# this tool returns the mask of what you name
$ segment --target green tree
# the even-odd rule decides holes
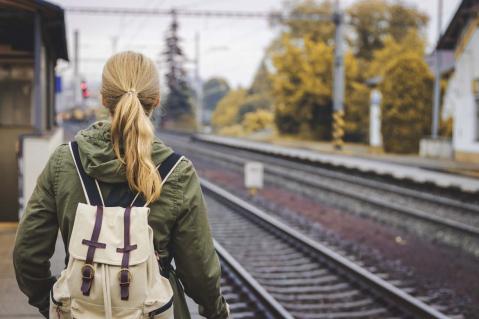
[[[191,101],[192,99],[193,93],[187,82],[186,76],[186,72],[183,65],[185,61],[185,56],[179,44],[180,40],[178,36],[178,23],[175,15],[173,15],[173,20],[166,35],[166,51],[163,53],[166,58],[168,66],[168,70],[166,75],[168,87],[168,94],[163,105],[164,115],[163,113],[161,123],[163,126],[168,122],[186,122],[191,123],[193,116],[193,109]]]
[[[385,150],[389,152],[404,153],[412,153],[418,151],[420,139],[429,133],[431,125],[431,113],[432,97],[433,77],[429,69],[422,56],[414,52],[406,52],[399,56],[387,65],[385,73],[380,89],[383,95],[382,110],[382,131]]]
[[[370,60],[372,56],[372,52],[382,47],[383,43],[383,37],[387,32],[387,27],[388,5],[386,1],[382,0],[361,0],[352,5],[348,10],[348,13],[355,36],[351,40],[351,44],[355,51],[357,57],[368,60]]]
[[[230,91],[230,87],[226,79],[219,77],[213,77],[206,81],[203,85],[203,110],[204,114],[203,118],[209,123],[212,115],[219,101]]]
[[[429,21],[429,18],[427,14],[423,12],[417,10],[415,7],[409,6],[403,1],[395,2],[389,5],[388,25],[387,34],[391,35],[396,41],[401,41],[406,34],[408,30],[414,30],[417,32],[422,31],[427,25]]]
[[[268,110],[263,110],[261,109],[256,111],[247,113],[244,118],[242,122],[243,127],[245,132],[250,133],[259,131],[263,130],[267,128],[272,128],[274,119],[274,114]]]
[[[346,89],[345,118],[345,140],[349,142],[357,142],[364,143],[368,141],[369,125],[369,116],[370,88],[365,84],[357,80],[352,81],[348,81]]]
[[[351,20],[352,30],[354,35],[349,39],[353,50],[358,58],[370,61],[373,57],[374,51],[382,48],[387,37],[391,37],[395,41],[401,41],[406,34],[408,30],[420,31],[427,26],[428,16],[415,8],[406,4],[402,1],[392,3],[386,0],[359,0],[347,10]]]
[[[266,62],[263,60],[257,70],[254,77],[251,85],[248,91],[249,94],[255,94],[270,95],[271,93],[271,84],[270,73],[267,68],[266,66]]]
[[[275,73],[271,75],[273,95],[275,99],[275,123],[280,133],[287,134],[307,134],[310,128],[309,123],[313,116],[313,110],[322,106],[323,108],[330,109],[329,100],[325,103],[324,99],[328,93],[328,89],[324,87],[328,84],[323,83],[315,89],[322,89],[321,95],[323,105],[318,105],[321,103],[314,103],[313,99],[309,99],[309,103],[301,107],[301,104],[304,103],[311,94],[307,93],[304,81],[307,80],[304,76],[306,65],[302,48],[298,46],[294,45],[290,37],[285,35],[282,40],[283,51],[273,55],[273,64],[275,68]],[[322,48],[325,54],[324,57],[325,60],[331,59],[331,52],[325,44]]]
[[[331,20],[315,20],[313,15],[328,17],[332,16],[333,12],[333,1],[329,0],[320,1],[314,0],[306,0],[302,1],[294,1],[286,4],[286,9],[288,18],[280,22],[286,28],[287,32],[291,38],[303,39],[304,37],[308,37],[313,41],[321,41],[330,44],[334,37],[335,27]],[[304,19],[308,15],[313,16],[313,19]]]
[[[307,20],[303,18],[309,14],[320,14],[331,17],[333,10],[333,1],[302,0],[289,2],[285,7],[289,18],[282,21],[283,30],[280,37],[274,40],[267,50],[266,57],[270,58],[275,69],[271,76],[274,101],[275,123],[280,133],[287,134],[298,134],[304,137],[326,139],[330,139],[332,103],[332,70],[335,25],[330,21]],[[424,39],[419,35],[427,23],[427,16],[413,7],[399,1],[394,2],[386,0],[359,0],[346,11],[351,18],[352,34],[347,40],[351,53],[346,54],[345,137],[349,141],[367,142],[369,122],[369,98],[370,90],[366,83],[369,78],[383,75],[385,67],[396,55],[408,52],[413,47],[416,52],[424,52]]]
[[[384,46],[373,53],[373,60],[369,64],[367,72],[369,77],[382,76],[385,74],[386,70],[385,66],[392,61],[403,54],[408,52],[412,52],[418,55],[424,55],[425,49],[425,39],[418,34],[416,30],[410,28],[405,34],[402,40],[400,41],[395,40],[392,36],[387,36],[384,42]]]
[[[271,101],[269,97],[263,94],[248,94],[242,102],[239,107],[238,116],[238,122],[241,122],[243,120],[245,115],[251,112],[255,112],[258,110],[271,110]]]
[[[297,45],[288,37],[284,35],[283,42],[284,50],[280,53],[276,53],[273,58],[273,62],[276,72],[271,76],[273,93],[275,101],[275,123],[280,133],[287,134],[298,134],[304,137],[327,140],[331,137],[332,96],[333,48],[325,43],[313,41],[309,38],[305,38],[302,45]],[[346,112],[355,110],[360,106],[355,106],[350,103],[358,100],[358,96],[349,93],[359,85],[356,80],[359,73],[358,64],[352,54],[347,54],[345,59],[346,75]],[[360,111],[355,113],[365,113],[362,109]],[[351,99],[354,95],[355,100]]]
[[[212,119],[211,119],[213,128],[216,130],[237,124],[239,123],[239,114],[241,105],[244,103],[247,97],[247,90],[240,88],[239,89],[231,90],[219,101],[216,108],[212,115]]]
[[[272,92],[272,86],[270,74],[266,66],[266,62],[263,60],[260,64],[256,72],[251,85],[248,91],[248,95],[247,97],[240,107],[239,116],[239,121],[243,121],[245,115],[251,112],[255,112],[259,110],[267,110],[271,111],[273,103],[271,92]]]

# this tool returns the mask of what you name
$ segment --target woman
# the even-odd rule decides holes
[[[166,272],[174,292],[174,318],[190,318],[182,289],[198,303],[200,314],[208,318],[228,318],[228,307],[220,291],[220,265],[214,249],[207,218],[207,213],[198,177],[190,160],[183,159],[174,168],[163,186],[156,167],[174,152],[156,138],[150,116],[159,102],[159,78],[153,61],[138,53],[124,52],[112,56],[104,66],[101,92],[103,105],[109,110],[111,121],[100,121],[81,131],[75,137],[79,150],[81,163],[87,174],[100,182],[103,198],[125,198],[134,192],[139,192],[150,208],[149,225],[154,229],[154,247],[161,258],[163,269],[169,267],[169,262],[173,257],[177,269]],[[37,181],[36,187],[29,201],[18,228],[13,257],[17,281],[22,291],[28,296],[30,304],[38,308],[44,316],[48,317],[49,293],[56,280],[51,274],[49,260],[53,254],[59,229],[66,248],[69,244],[77,203],[86,201],[68,144],[62,144],[56,149]]]

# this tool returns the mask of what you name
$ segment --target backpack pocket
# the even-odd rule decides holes
[[[145,307],[145,314],[143,318],[144,319],[172,319],[173,317],[173,296],[167,303],[159,307],[153,308],[155,307]]]
[[[141,309],[125,307],[111,307],[111,317],[105,313],[105,305],[99,305],[87,302],[88,301],[77,299],[73,299],[71,310],[72,318],[77,319],[95,319],[118,318],[141,319],[142,313]]]
[[[54,319],[72,319],[71,309],[70,304],[70,299],[65,298],[61,300],[59,300],[55,299],[53,292],[53,287],[50,293],[50,301],[49,314],[49,318]]]

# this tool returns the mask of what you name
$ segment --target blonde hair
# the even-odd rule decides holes
[[[151,151],[154,134],[154,128],[150,118],[152,111],[159,103],[159,79],[157,70],[153,61],[140,53],[126,51],[112,56],[106,63],[103,70],[101,93],[104,106],[108,108],[112,117],[111,128],[111,135],[113,147],[116,157],[126,166],[126,176],[131,189],[141,193],[145,198],[148,204],[159,198],[161,190],[161,180],[151,157]],[[123,153],[119,148],[123,144]]]

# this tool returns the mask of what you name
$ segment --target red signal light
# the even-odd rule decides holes
[[[83,81],[80,83],[80,87],[82,92],[82,97],[84,98],[88,98],[90,95],[88,89],[88,87],[85,81]]]

